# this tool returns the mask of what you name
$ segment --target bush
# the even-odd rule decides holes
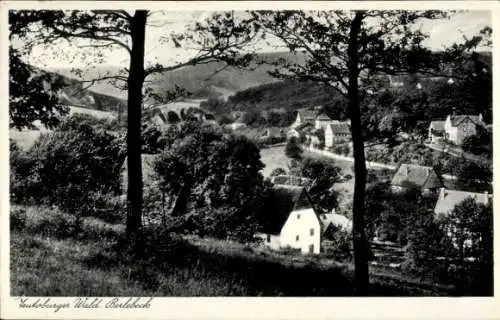
[[[10,229],[13,230],[23,230],[26,226],[27,217],[26,214],[26,210],[23,208],[16,208],[16,209],[10,211]]]
[[[96,206],[95,194],[118,194],[120,187],[120,169],[123,156],[119,138],[103,129],[93,127],[86,123],[81,124],[70,117],[67,122],[63,123],[57,131],[41,135],[27,152],[16,151],[11,154],[11,183],[14,202],[27,201],[32,200],[38,203],[46,203],[55,204],[71,213],[80,214],[90,214]]]
[[[289,157],[293,159],[299,159],[301,158],[302,150],[296,137],[291,137],[287,142],[285,149],[285,154]]]

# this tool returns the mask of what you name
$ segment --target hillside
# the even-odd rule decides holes
[[[288,110],[318,105],[327,104],[330,99],[339,95],[333,89],[307,82],[303,83],[291,82],[281,83],[267,73],[275,68],[272,64],[281,59],[300,64],[305,63],[306,55],[302,53],[275,52],[277,53],[259,53],[255,61],[246,71],[233,67],[224,68],[223,62],[217,62],[185,67],[174,71],[156,74],[151,76],[149,85],[159,94],[172,90],[177,86],[187,90],[190,94],[189,98],[202,100],[211,97],[222,97],[226,100],[229,99],[231,105],[236,109],[258,106],[263,109],[274,108],[284,108]],[[116,105],[116,101],[126,100],[126,92],[121,91],[105,81],[99,81],[85,91],[87,96],[73,92],[65,91],[72,104],[88,106],[100,110],[110,105]],[[120,68],[112,66],[102,66],[88,71],[82,76],[84,80],[89,80],[104,74],[118,74]],[[491,67],[491,53],[481,52],[470,60],[476,59]],[[393,81],[411,84],[419,75],[394,77]],[[68,68],[60,68],[50,70],[71,79],[75,77]],[[89,95],[97,101],[92,105]],[[384,82],[390,82],[388,77],[384,76]]]
[[[267,72],[275,68],[271,65],[279,59],[301,63],[305,62],[305,55],[300,53],[293,54],[286,52],[279,52],[275,53],[263,53],[259,54],[255,61],[248,69],[244,70],[233,67],[228,67],[223,70],[224,64],[220,62],[216,62],[185,67],[180,69],[169,72],[161,73],[151,76],[151,85],[157,92],[161,93],[173,89],[178,86],[185,89],[192,94],[191,98],[206,98],[220,93],[226,97],[238,91],[252,87],[268,83],[276,82],[277,80],[269,75]],[[99,81],[90,88],[92,92],[108,95],[122,99],[126,99],[126,94],[105,81]],[[120,68],[113,66],[100,66],[94,69],[88,70],[82,77],[83,80],[90,80],[102,75],[107,74],[111,75],[118,74]],[[69,68],[58,68],[49,70],[70,78],[76,78]]]

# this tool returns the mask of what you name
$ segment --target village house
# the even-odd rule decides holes
[[[437,142],[441,140],[446,140],[460,146],[467,137],[477,134],[477,126],[486,127],[482,116],[480,113],[478,116],[468,115],[448,115],[445,121],[432,121],[429,127],[429,140],[432,142]]]
[[[486,190],[484,193],[478,193],[465,191],[449,190],[441,187],[439,194],[434,210],[434,213],[437,218],[448,215],[454,210],[455,206],[459,204],[468,198],[472,198],[477,204],[481,204],[487,206],[493,199],[493,194],[489,194]],[[464,244],[468,247],[472,246],[472,241],[470,239],[466,239]],[[452,229],[448,229],[448,234],[450,237]]]
[[[393,191],[398,192],[402,191],[409,187],[415,187],[419,189],[424,193],[434,192],[445,186],[444,185],[441,178],[432,167],[422,166],[414,164],[401,164],[394,175],[391,181],[391,187]]]
[[[290,248],[298,249],[304,254],[316,254],[320,253],[321,236],[321,223],[313,207],[312,202],[304,187],[277,184],[273,186],[271,198],[268,202],[265,210],[266,214],[259,222],[261,229],[255,236],[263,240],[265,245],[273,249]]]
[[[274,176],[270,178],[271,183],[279,185],[301,186],[306,188],[306,190],[312,185],[314,181],[311,179],[304,177],[293,175],[277,175],[279,176]]]
[[[315,129],[321,129],[325,130],[328,125],[331,124],[333,120],[325,113],[321,113],[317,115],[315,119]]]
[[[297,111],[296,121],[295,119],[294,123],[290,126],[293,128],[297,127],[306,123],[313,124],[314,124],[317,115],[317,111],[315,110],[305,109],[301,109]]]
[[[329,148],[330,147],[337,143],[341,143],[350,141],[351,134],[349,126],[347,122],[334,121],[334,122],[328,125],[325,130],[325,147]]]
[[[300,140],[305,138],[307,134],[313,130],[314,130],[314,126],[310,123],[304,123],[298,126],[294,127],[293,127],[286,133],[287,139],[294,137]]]
[[[451,213],[455,207],[455,206],[468,198],[472,198],[479,204],[487,205],[493,198],[493,194],[489,194],[487,190],[483,193],[479,193],[464,191],[454,190],[450,190],[443,187],[442,189],[441,187],[434,211],[436,216],[443,215],[447,215]]]
[[[303,186],[299,186],[288,184],[274,184],[271,198],[266,207],[266,215],[260,222],[262,229],[255,236],[262,239],[264,244],[269,247],[276,250],[287,248],[293,248],[299,250],[304,254],[318,254],[323,250],[322,245],[328,233],[332,234],[339,230],[343,230],[348,232],[352,231],[352,223],[347,217],[334,213],[336,212],[318,214],[307,192],[307,186],[311,184],[311,180],[307,179],[302,181],[303,178],[295,177],[299,179],[290,179],[291,175],[274,177],[273,181],[287,183],[296,183],[303,184]]]
[[[283,128],[271,127],[266,129],[261,133],[261,134],[258,139],[261,140],[265,140],[272,139],[277,141],[285,138],[285,134]]]

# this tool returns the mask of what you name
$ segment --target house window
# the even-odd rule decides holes
[[[297,214],[297,219],[300,219],[300,214]]]
[[[314,229],[310,229],[310,235],[313,236],[314,234]]]
[[[299,235],[296,235],[296,241],[299,241]]]
[[[271,238],[271,237],[268,233],[267,238],[267,242],[270,242]]]

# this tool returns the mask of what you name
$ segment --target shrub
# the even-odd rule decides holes
[[[301,158],[302,150],[296,137],[291,137],[287,142],[285,149],[285,154],[289,157],[293,159],[299,159]]]
[[[89,213],[95,208],[96,204],[94,197],[96,193],[109,194],[117,194],[120,187],[120,170],[122,155],[122,149],[117,137],[101,128],[94,128],[86,123],[81,124],[70,118],[68,122],[64,122],[57,131],[41,135],[26,153],[12,153],[11,165],[12,169],[11,181],[13,194],[13,201],[25,201],[31,199],[39,203],[48,203],[55,204],[73,213]]]
[[[27,219],[26,210],[23,208],[16,208],[16,209],[10,211],[10,229],[13,230],[22,230],[26,227],[26,223]]]

